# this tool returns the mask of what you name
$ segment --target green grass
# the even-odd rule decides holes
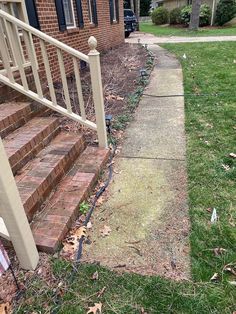
[[[212,28],[209,27],[201,28],[200,27],[198,31],[189,31],[188,28],[179,27],[167,26],[164,27],[155,25],[150,22],[142,22],[144,23],[140,23],[140,31],[147,33],[150,33],[156,36],[168,36],[166,37],[173,36],[229,36],[236,35],[236,26],[232,27]]]
[[[236,262],[236,227],[232,225],[236,220],[236,160],[228,157],[229,153],[235,152],[236,146],[235,128],[236,124],[236,64],[234,63],[236,47],[236,43],[221,43],[162,45],[176,54],[181,61],[184,72],[185,93],[192,96],[185,96],[188,168],[189,186],[189,203],[192,226],[191,235],[192,281],[186,282],[176,282],[157,277],[152,277],[128,274],[120,275],[96,265],[80,265],[76,273],[70,263],[57,259],[52,259],[53,272],[55,277],[54,281],[49,285],[37,276],[29,282],[25,297],[18,302],[16,313],[86,313],[89,307],[96,302],[103,302],[103,313],[140,314],[142,306],[148,314],[182,313],[184,314],[203,313],[232,314],[236,309],[236,287],[229,284],[228,280],[236,280],[235,276],[231,277],[223,271],[224,265],[231,262]],[[211,215],[206,209],[215,207],[219,216],[219,220],[214,226],[209,223]],[[216,247],[221,247],[227,250],[222,256],[215,256],[211,250]],[[220,279],[218,283],[210,283],[210,278],[215,272],[219,273]],[[221,97],[206,96],[202,97],[192,95],[213,93],[227,94]],[[95,281],[91,279],[92,275],[96,270],[99,274],[99,278]],[[103,287],[107,287],[100,299],[97,294]],[[230,165],[230,170],[224,171],[222,164]],[[185,52],[187,59],[181,58]]]
[[[184,74],[185,94],[210,94],[221,93],[220,97],[185,97],[186,127],[188,144],[189,201],[192,226],[191,242],[192,246],[192,272],[194,280],[208,280],[213,272],[219,272],[227,262],[236,262],[236,228],[230,225],[229,221],[231,216],[236,225],[236,160],[229,157],[230,153],[236,150],[236,107],[236,69],[235,56],[236,42],[231,43],[216,43],[170,45],[163,45],[178,56],[182,63]],[[206,209],[214,207],[217,209],[220,219],[214,227],[209,224],[210,216]],[[228,249],[226,254],[220,258],[213,258],[210,249],[218,246]],[[225,171],[221,164],[229,165],[231,170]],[[183,59],[184,52],[188,58]]]

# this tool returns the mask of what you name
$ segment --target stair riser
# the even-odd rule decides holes
[[[85,148],[85,144],[84,140],[79,140],[73,147],[66,155],[61,158],[59,162],[54,165],[52,163],[51,169],[48,174],[45,178],[36,177],[36,181],[35,192],[28,198],[23,202],[24,207],[29,221],[33,219],[34,215],[39,208],[48,196],[68,170],[70,169],[76,159],[79,155]],[[21,186],[19,183],[19,187]]]
[[[28,162],[36,156],[42,149],[48,145],[51,141],[60,131],[60,127],[59,128],[56,123],[54,130],[47,132],[52,132],[48,134],[43,139],[41,135],[37,138],[34,139],[26,145],[19,151],[10,158],[9,159],[9,160],[14,176],[17,172],[19,170]],[[42,136],[45,136],[45,132],[44,135]]]
[[[6,118],[1,120],[1,117],[0,120],[0,134],[1,138],[4,138],[9,134],[25,124],[31,119],[36,116],[39,115],[44,115],[44,112],[45,114],[47,108],[38,106],[29,105],[29,106],[15,113],[11,114],[7,117]]]

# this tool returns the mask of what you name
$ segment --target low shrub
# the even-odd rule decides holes
[[[170,11],[170,24],[173,25],[181,24],[181,8],[174,8],[174,9]]]
[[[169,22],[169,13],[167,9],[163,7],[159,7],[157,8],[153,11],[151,15],[152,21],[155,25],[160,25],[165,24]]]
[[[205,26],[210,24],[211,12],[210,7],[206,4],[202,4],[200,8],[199,25],[200,27]],[[190,5],[186,6],[181,10],[181,20],[183,24],[188,25],[189,25],[190,21],[191,14],[192,10],[192,6]]]
[[[211,13],[211,9],[210,9],[209,5],[205,4],[202,4],[200,8],[200,13],[199,26],[206,26],[210,24]]]
[[[190,5],[183,7],[181,11],[181,22],[186,25],[189,25],[192,8],[192,6]]]
[[[216,24],[220,25],[221,26],[223,25],[232,19],[236,14],[236,4],[235,0],[220,0],[217,6],[216,15],[216,21],[215,19]]]

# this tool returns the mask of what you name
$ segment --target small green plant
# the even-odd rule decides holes
[[[235,0],[220,0],[220,1],[217,6],[216,15],[216,24],[220,25],[221,26],[228,22],[229,21],[235,16],[236,12],[236,4]]]
[[[79,211],[84,215],[86,215],[89,209],[89,204],[84,201],[80,204]]]
[[[174,8],[174,9],[170,11],[170,24],[173,25],[181,24],[181,12],[182,8]]]
[[[151,16],[152,20],[152,22],[156,25],[158,25],[167,24],[169,20],[169,13],[167,9],[163,7],[160,7],[156,9],[152,12]]]
[[[117,130],[121,130],[125,128],[128,122],[130,122],[131,118],[130,114],[129,113],[126,113],[118,115],[113,123],[113,128]]]

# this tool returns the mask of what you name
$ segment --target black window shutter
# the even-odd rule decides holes
[[[63,32],[64,31],[66,30],[66,24],[64,10],[62,0],[55,0],[55,3],[57,15],[59,27],[59,30]]]
[[[119,22],[119,0],[115,0],[116,14],[116,21]]]
[[[114,0],[109,0],[110,14],[110,21],[112,25],[114,18]]]
[[[25,3],[28,16],[29,24],[33,27],[37,29],[40,29],[40,26],[37,12],[36,5],[34,0],[25,0]]]
[[[92,9],[93,21],[96,26],[98,25],[97,9],[97,5],[96,0],[91,0],[92,2]]]
[[[78,20],[79,27],[82,28],[84,27],[83,13],[81,0],[76,0],[76,5]]]

